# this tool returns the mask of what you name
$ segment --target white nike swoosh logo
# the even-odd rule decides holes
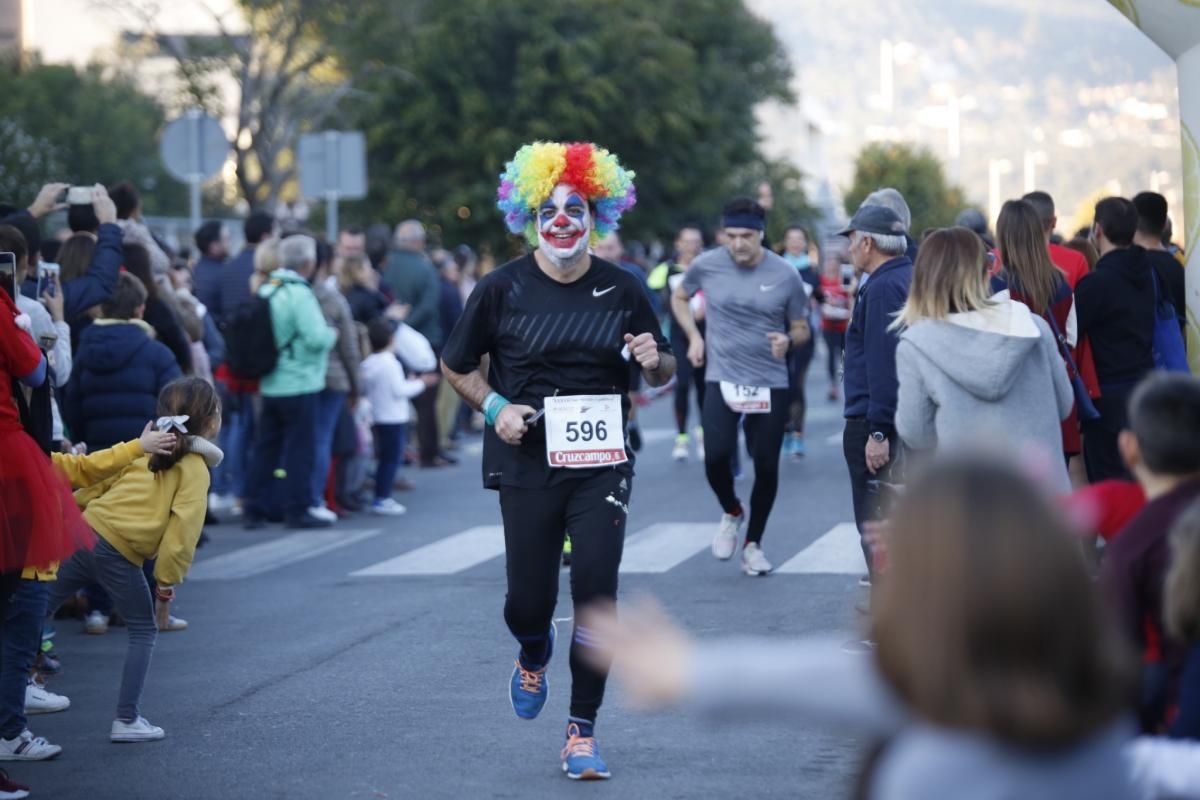
[[[593,297],[600,297],[606,294],[616,288],[615,285],[603,290],[593,289]]]
[[[772,290],[780,284],[778,283],[770,285],[760,285],[760,290],[763,292],[767,292]]]

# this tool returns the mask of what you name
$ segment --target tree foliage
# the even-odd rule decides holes
[[[760,156],[754,108],[767,99],[790,100],[790,65],[769,24],[751,14],[741,0],[680,0],[669,4],[636,1],[542,3],[529,0],[459,0],[455,2],[359,3],[351,10],[333,8],[327,25],[345,69],[367,75],[359,84],[366,98],[349,106],[349,118],[368,133],[370,197],[357,211],[365,219],[418,217],[442,227],[443,239],[506,250],[504,228],[493,203],[496,184],[504,163],[521,144],[537,139],[592,140],[606,147],[637,173],[638,205],[622,222],[626,237],[667,236],[680,223],[692,220],[713,221],[729,193],[754,194],[753,172],[768,169]]]
[[[159,160],[157,137],[164,120],[163,108],[124,77],[109,74],[96,65],[80,70],[68,65],[45,65],[36,63],[21,69],[15,63],[0,64],[0,85],[4,86],[4,117],[8,126],[0,152],[0,199],[15,205],[27,204],[40,184],[56,180],[80,185],[131,180],[146,196],[146,205],[159,213],[176,213],[186,210],[186,190],[166,174]],[[38,161],[27,160],[35,154]]]
[[[929,228],[952,225],[957,214],[968,206],[962,189],[948,183],[941,163],[928,149],[903,143],[872,143],[863,147],[856,159],[853,183],[845,193],[845,207],[848,215],[853,215],[867,195],[879,188],[890,187],[897,189],[904,196],[912,214],[911,236],[918,238],[923,231]]]

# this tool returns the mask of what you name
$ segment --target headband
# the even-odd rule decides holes
[[[751,229],[761,231],[765,230],[765,220],[760,216],[750,213],[742,212],[723,216],[722,221],[722,227],[727,228],[738,228]]]
[[[635,173],[622,167],[616,157],[608,151],[591,143],[539,142],[523,145],[506,165],[497,194],[497,207],[503,213],[507,229],[514,234],[523,234],[531,245],[536,246],[538,240],[536,225],[537,209],[551,194],[556,184],[567,183],[584,195],[593,209],[595,222],[591,235],[592,244],[618,227],[620,216],[637,202],[633,180]]]

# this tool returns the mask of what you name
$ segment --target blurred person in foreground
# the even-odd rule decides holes
[[[1121,753],[1133,730],[1126,712],[1132,686],[1133,661],[1107,617],[1074,538],[1042,491],[1009,467],[972,458],[941,462],[913,481],[896,506],[888,547],[890,568],[880,579],[871,636],[878,646],[867,655],[846,652],[838,642],[815,637],[789,641],[747,638],[694,642],[654,606],[635,612],[625,609],[619,622],[611,610],[585,614],[584,620],[616,656],[618,673],[635,701],[646,707],[688,703],[705,709],[778,719],[780,711],[874,738],[876,745],[861,775],[856,796],[876,800],[911,798],[1133,799],[1137,796]],[[587,657],[607,665],[609,652],[593,651]]]

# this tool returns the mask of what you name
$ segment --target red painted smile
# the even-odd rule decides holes
[[[552,229],[542,231],[541,236],[544,242],[557,249],[563,249],[565,250],[573,248],[583,236],[583,232],[576,230],[567,230],[557,231]]]

